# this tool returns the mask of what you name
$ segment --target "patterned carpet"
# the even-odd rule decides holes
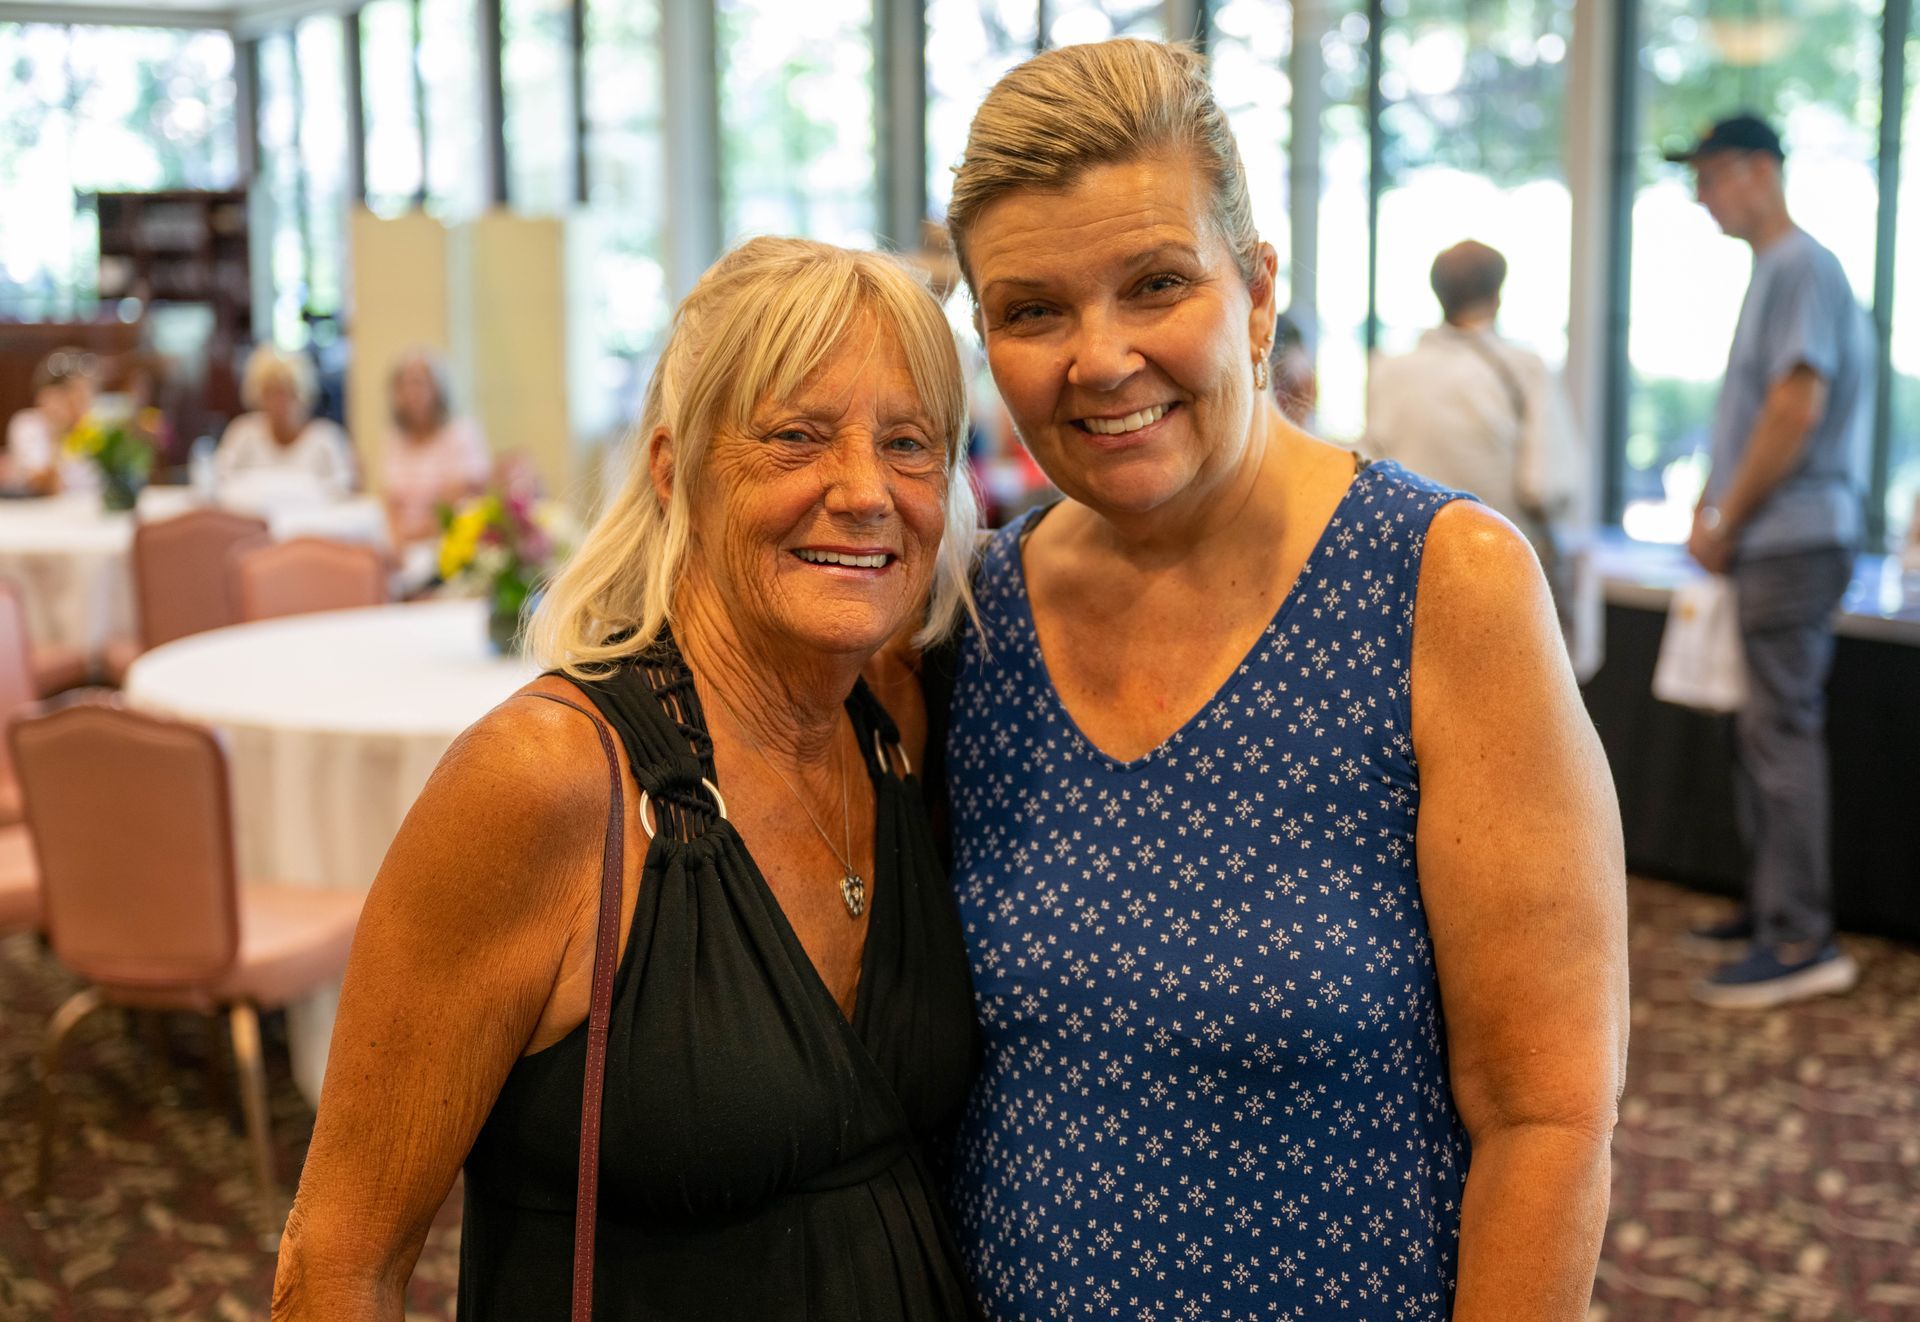
[[[1771,1014],[1732,1014],[1695,1008],[1684,993],[1704,963],[1675,949],[1673,934],[1723,903],[1650,881],[1632,883],[1634,1010],[1631,1078],[1616,1146],[1613,1213],[1589,1322],[1892,1322],[1920,1315],[1920,950],[1862,938],[1848,940],[1865,973],[1857,993]],[[250,1221],[251,1189],[232,1085],[212,1093],[203,1063],[215,1035],[190,1016],[168,1021],[165,1073],[151,1032],[105,1012],[77,1033],[63,1095],[63,1139],[46,1205],[32,1203],[33,1056],[44,1017],[74,986],[30,937],[0,939],[0,1322],[239,1321],[263,1317],[272,1279],[273,1251]],[[450,1319],[458,1240],[457,1198],[442,1212],[411,1286],[408,1319]],[[284,1044],[268,1019],[274,1135],[282,1181],[291,1185],[313,1121],[286,1074]]]

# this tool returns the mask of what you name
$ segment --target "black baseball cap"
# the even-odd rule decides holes
[[[1748,113],[1742,113],[1717,121],[1691,146],[1681,150],[1665,152],[1665,160],[1678,163],[1691,163],[1703,157],[1723,152],[1763,152],[1771,155],[1777,160],[1784,160],[1784,151],[1778,134],[1759,116]]]

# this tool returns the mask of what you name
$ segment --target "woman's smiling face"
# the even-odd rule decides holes
[[[772,650],[813,649],[839,654],[870,653],[924,613],[945,523],[945,448],[921,399],[899,340],[870,317],[863,317],[787,398],[761,400],[744,428],[717,427],[690,495],[692,540],[683,592],[712,593],[738,639]]]
[[[1067,495],[1109,517],[1147,514],[1203,498],[1249,454],[1258,415],[1252,364],[1272,336],[1273,252],[1262,245],[1257,288],[1250,289],[1209,214],[1209,184],[1188,153],[1176,151],[1093,168],[1066,192],[1020,191],[989,204],[972,227],[967,246],[989,364],[1019,433],[1047,474]]]

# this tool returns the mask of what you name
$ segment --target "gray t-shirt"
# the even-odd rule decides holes
[[[1732,344],[1727,371],[1713,419],[1708,499],[1717,502],[1731,482],[1771,386],[1803,363],[1819,374],[1828,386],[1825,413],[1812,429],[1796,466],[1767,497],[1738,534],[1736,551],[1747,558],[1825,547],[1858,545],[1862,531],[1862,478],[1867,461],[1875,365],[1873,331],[1834,255],[1803,231],[1795,229],[1757,255]]]

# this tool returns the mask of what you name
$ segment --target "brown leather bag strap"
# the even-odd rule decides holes
[[[591,1322],[601,1119],[606,1051],[615,971],[617,967],[624,850],[624,794],[618,759],[603,720],[578,703],[548,693],[526,694],[579,710],[592,721],[608,767],[609,805],[603,847],[602,871],[581,1113],[572,1280],[571,1322]]]

